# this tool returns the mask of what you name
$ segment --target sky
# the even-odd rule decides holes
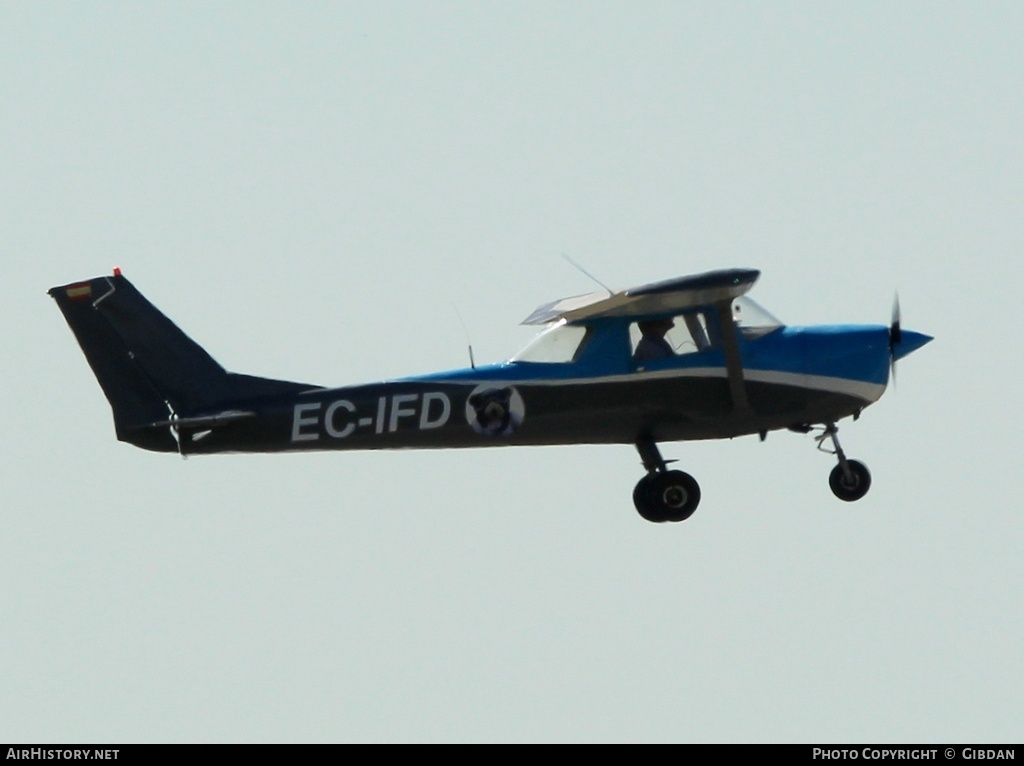
[[[1024,275],[1024,7],[1018,3],[488,2],[0,2],[0,258],[12,286],[0,306],[4,365],[0,383],[0,742],[1019,742],[1024,706],[1021,491],[1016,293]],[[466,366],[468,334],[477,362],[504,360],[532,337],[519,323],[539,303],[595,289],[561,254],[617,288],[718,268],[757,267],[763,274],[751,296],[789,324],[886,323],[898,289],[905,326],[937,338],[900,364],[897,388],[839,430],[846,453],[872,468],[872,491],[854,505],[833,498],[826,481],[834,461],[797,433],[661,446],[702,484],[702,506],[685,524],[649,525],[631,507],[640,459],[629,445],[182,458],[145,452],[115,441],[109,408],[47,288],[121,269],[143,293],[230,370],[330,386]]]

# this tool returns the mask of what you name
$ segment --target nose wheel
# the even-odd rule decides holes
[[[831,472],[829,478],[829,485],[834,495],[843,501],[852,502],[861,499],[869,490],[871,483],[871,477],[867,467],[859,461],[847,459],[839,443],[837,433],[838,429],[834,423],[825,424],[823,433],[817,437],[818,449],[835,455],[839,463]],[[824,446],[825,439],[830,439],[834,447],[831,451]]]
[[[634,504],[638,512],[644,519],[655,523],[684,521],[694,513],[700,501],[701,495],[699,485],[693,477],[683,471],[667,469],[667,463],[662,458],[655,442],[650,437],[641,437],[636,445],[644,465],[648,472],[637,484],[633,493]]]

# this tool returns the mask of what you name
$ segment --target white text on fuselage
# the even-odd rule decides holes
[[[446,394],[439,392],[428,392],[423,394],[413,393],[396,394],[378,397],[375,403],[365,402],[360,406],[348,399],[340,399],[329,402],[313,402],[294,405],[291,438],[293,442],[319,440],[322,435],[334,439],[344,439],[360,431],[378,435],[403,430],[428,430],[442,427],[448,422],[451,412],[450,400]]]

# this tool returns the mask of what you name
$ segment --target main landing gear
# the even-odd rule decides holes
[[[677,522],[686,520],[693,514],[699,504],[701,495],[699,485],[693,477],[683,471],[667,469],[667,463],[662,457],[656,443],[651,437],[640,437],[635,444],[648,473],[639,481],[634,490],[633,497],[636,509],[643,518],[652,522]]]
[[[818,449],[835,455],[839,463],[831,472],[829,478],[829,484],[832,491],[839,499],[849,502],[860,500],[868,491],[871,484],[871,476],[866,466],[859,461],[847,459],[840,445],[837,435],[838,429],[834,423],[826,423],[823,433],[815,438],[818,443]],[[831,439],[834,449],[830,450],[824,446],[825,439]]]

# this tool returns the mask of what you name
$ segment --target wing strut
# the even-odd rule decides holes
[[[742,362],[737,339],[738,332],[732,315],[732,300],[716,302],[715,307],[721,334],[731,398],[733,403],[733,414],[742,414],[751,410],[745,387]]]

